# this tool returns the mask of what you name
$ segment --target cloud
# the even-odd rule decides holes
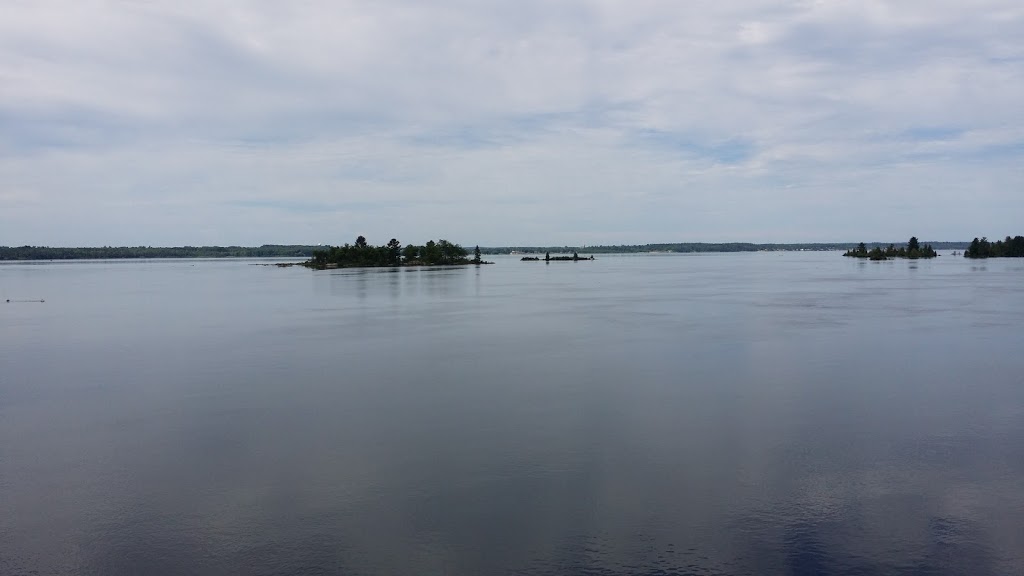
[[[708,3],[587,1],[495,3],[448,0],[427,4],[411,2],[30,2],[2,0],[5,17],[0,23],[0,244],[128,244],[342,242],[357,234],[420,240],[441,234],[459,242],[487,245],[717,240],[785,241],[901,239],[910,232],[929,240],[1017,234],[1015,214],[1024,213],[1024,33],[1024,9],[1015,2],[759,2]]]

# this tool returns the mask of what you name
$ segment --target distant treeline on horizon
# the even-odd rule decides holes
[[[271,258],[275,257],[290,258],[310,258],[315,250],[322,248],[317,246],[291,245],[264,245],[259,247],[229,246],[225,247],[217,246],[149,247],[145,246],[131,247],[42,247],[36,246],[0,247],[0,260],[68,260],[91,259],[147,259],[170,258]]]
[[[672,243],[633,245],[558,246],[542,247],[481,247],[481,252],[486,254],[529,253],[543,254],[548,252],[557,253],[572,253],[570,252],[611,254],[618,253],[648,253],[653,252],[676,253],[725,252],[786,251],[832,251],[847,250],[858,246],[857,242],[845,243],[699,243]],[[928,242],[935,249],[961,250],[967,248],[970,242]],[[865,245],[870,248],[888,246],[891,242],[872,242]]]
[[[231,246],[133,247],[48,247],[39,246],[0,247],[0,261],[20,260],[134,259],[183,258],[311,258],[315,250],[324,249],[324,246],[301,245],[277,245],[269,244],[256,247]],[[525,254],[568,253],[576,252],[590,254],[643,253],[655,252],[672,253],[785,251],[803,250],[808,251],[827,251],[846,250],[856,247],[858,242],[842,243],[672,243],[633,245],[480,247],[482,254],[507,254],[512,252]],[[935,249],[962,250],[969,248],[970,242],[929,242]],[[865,243],[868,248],[889,246],[889,242]]]

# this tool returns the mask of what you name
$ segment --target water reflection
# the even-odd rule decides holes
[[[432,296],[450,297],[456,295],[461,295],[465,293],[465,285],[463,281],[473,272],[473,268],[465,266],[456,266],[452,267],[427,267],[418,269],[426,294]]]

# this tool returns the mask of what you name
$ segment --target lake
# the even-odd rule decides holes
[[[931,261],[864,262],[821,251],[735,254],[597,256],[596,261],[544,263],[503,256],[480,268],[310,270],[257,265],[263,261],[207,260],[0,263],[0,575],[566,574],[571,575],[1023,574],[1024,568],[1024,261],[972,261],[946,255]]]

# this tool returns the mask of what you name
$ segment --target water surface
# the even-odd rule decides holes
[[[0,264],[0,574],[267,574],[974,574],[1022,574],[1024,548],[1024,264],[1015,260],[852,261],[833,253],[759,253],[751,254],[600,256],[593,262],[521,262],[509,256],[482,268],[321,271],[253,265],[255,261],[140,261]]]

